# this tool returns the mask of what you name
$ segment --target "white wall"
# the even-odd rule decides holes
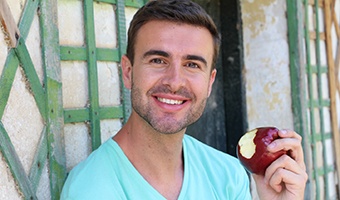
[[[293,120],[291,104],[290,78],[289,67],[289,60],[287,36],[286,4],[286,0],[241,0],[241,6],[243,29],[243,41],[245,68],[244,74],[246,85],[247,115],[250,129],[261,126],[275,126],[279,128],[293,128]]]

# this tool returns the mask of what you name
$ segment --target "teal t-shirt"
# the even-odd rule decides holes
[[[61,200],[92,200],[96,199],[101,200],[117,200],[139,200],[143,199],[154,200],[166,199],[146,181],[133,166],[117,143],[110,138],[95,151],[84,161],[72,169],[65,183],[61,196]],[[184,163],[184,178],[179,198],[179,200],[195,200],[199,199],[210,200],[231,200],[235,199],[242,200],[246,200],[251,199],[249,187],[249,179],[244,169],[236,158],[219,151],[202,143],[188,135],[185,135],[183,141]]]

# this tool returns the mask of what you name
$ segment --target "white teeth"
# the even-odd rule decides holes
[[[162,98],[158,98],[158,100],[164,103],[174,105],[179,105],[183,103],[183,101],[177,100],[168,99]]]

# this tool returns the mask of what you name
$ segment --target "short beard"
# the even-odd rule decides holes
[[[203,99],[201,102],[197,102],[199,107],[195,108],[191,108],[184,117],[183,119],[177,120],[172,117],[172,114],[164,114],[161,119],[157,117],[155,112],[149,103],[141,104],[143,95],[140,89],[138,88],[132,83],[131,95],[132,103],[132,107],[137,114],[142,118],[155,130],[160,133],[167,134],[174,134],[179,132],[185,129],[190,125],[197,121],[201,116],[204,110],[206,104],[207,98]],[[168,93],[172,92],[165,86],[163,85],[161,86],[155,87],[151,89],[147,92],[147,97],[151,96],[152,93],[159,92]],[[175,93],[189,98],[194,102],[196,101],[195,95],[185,89],[182,89]]]

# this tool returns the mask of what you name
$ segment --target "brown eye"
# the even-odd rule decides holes
[[[189,63],[187,63],[186,66],[192,68],[199,68],[199,65],[195,63],[191,62]]]
[[[154,59],[153,60],[152,58],[151,63],[160,64],[164,64],[165,63],[162,59],[156,58]]]

